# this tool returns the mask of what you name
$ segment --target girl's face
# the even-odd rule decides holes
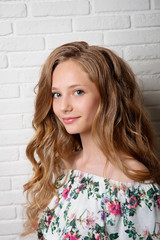
[[[95,85],[89,78],[88,74],[82,70],[81,66],[77,63],[71,60],[67,60],[67,61],[60,63],[55,69],[53,73],[52,80],[53,105],[53,110],[57,117],[63,124],[69,134],[80,134],[89,133],[91,130],[92,123],[96,112],[99,105],[100,97],[99,93]]]

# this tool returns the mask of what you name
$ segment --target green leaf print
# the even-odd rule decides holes
[[[152,198],[155,192],[152,188],[147,191],[147,196],[149,196],[149,198]]]
[[[76,227],[76,222],[74,218],[70,223],[70,224],[73,228],[74,230]]]
[[[110,239],[111,240],[117,239],[119,237],[118,233],[113,233],[115,234],[111,234],[109,235]]]
[[[102,233],[103,232],[104,234],[104,225],[102,228],[99,224],[95,223],[95,229],[96,233]]]

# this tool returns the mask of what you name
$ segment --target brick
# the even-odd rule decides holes
[[[15,235],[13,236],[14,235],[10,236],[12,235],[8,236],[10,235],[6,236],[2,235],[4,236],[0,236],[0,240],[17,240],[17,237]]]
[[[20,220],[13,220],[7,221],[7,220],[5,221],[1,221],[0,224],[0,230],[1,234],[6,234],[7,232],[8,236],[10,234],[19,234],[21,233],[23,228],[22,229],[22,224]]]
[[[121,30],[106,32],[104,34],[104,43],[108,45],[125,45],[136,44],[155,43],[159,43],[160,36],[160,32],[159,29],[142,29],[140,30],[127,30],[119,31]]]
[[[118,56],[123,57],[123,48],[120,46],[111,46],[109,49],[111,50],[118,55]],[[109,47],[107,46],[103,46],[107,48]]]
[[[104,16],[82,17],[73,19],[73,30],[80,31],[93,30],[97,30],[114,29],[118,29],[129,28],[130,26],[130,20],[129,16],[120,16],[114,15],[116,16]]]
[[[18,236],[20,237],[16,238],[16,240],[37,240],[37,235],[35,232],[34,234],[30,234],[25,237]]]
[[[6,207],[0,207],[0,220],[1,220],[4,219],[2,220],[8,219],[12,219],[16,218],[16,212],[15,207],[8,206]]]
[[[0,191],[5,190],[10,190],[11,188],[11,182],[9,177],[0,177]],[[1,213],[0,215],[1,217]]]
[[[0,82],[1,84],[12,83],[24,83],[26,82],[35,83],[35,86],[38,81],[40,76],[40,67],[34,67],[36,68],[32,68],[13,70],[8,70],[10,69],[4,70],[6,69],[0,70]]]
[[[2,36],[7,35],[12,33],[12,27],[11,23],[6,21],[7,22],[0,22],[0,36]]]
[[[24,176],[18,176],[12,177],[12,190],[23,190],[23,185],[27,183],[31,177],[31,174],[30,176],[28,175]]]
[[[148,60],[144,61],[145,60],[141,61],[130,61],[129,63],[135,74],[141,75],[146,74],[144,75],[149,74],[159,74],[160,72],[160,67],[159,69],[160,64],[160,60]]]
[[[144,92],[143,95],[144,102],[145,106],[154,106],[159,105],[160,101],[160,91],[155,91],[153,92]]]
[[[24,204],[26,200],[25,201],[25,197],[22,191],[18,190],[13,190],[15,191],[8,191],[0,192],[0,204],[1,206],[5,206],[13,204]]]
[[[20,159],[28,161],[28,160],[26,156],[26,152],[25,154],[26,150],[26,146],[28,145],[23,145],[25,146],[21,146],[19,147],[20,155]]]
[[[10,38],[6,37],[2,39],[1,38],[0,45],[0,51],[30,51],[43,50],[44,48],[44,38],[40,37],[14,37]]]
[[[25,114],[23,117],[23,127],[26,128],[31,128],[32,126],[33,114]]]
[[[7,68],[8,66],[8,60],[6,55],[2,54],[0,54],[0,68]]]
[[[23,129],[19,130],[1,130],[0,141],[0,146],[11,145],[21,144],[25,144],[29,142],[29,141],[33,135],[33,130],[31,129]]]
[[[147,109],[150,114],[151,120],[154,121],[160,121],[160,107],[158,106],[154,107],[156,106],[153,107],[149,106],[151,107],[147,107]]]
[[[88,14],[89,12],[89,2],[85,0],[78,0],[76,1],[69,1],[43,2],[33,3],[31,7],[32,7],[32,15],[37,17],[38,16],[44,17],[49,16],[62,16],[81,15]]]
[[[1,85],[0,90],[0,98],[14,98],[19,97],[19,86],[17,85]]]
[[[144,10],[148,10],[149,8],[149,0],[133,0],[135,1],[129,0],[120,0],[122,1],[116,0],[95,0],[95,4],[94,6],[95,12],[103,12],[120,11],[127,11]]]
[[[16,33],[21,35],[24,34],[41,34],[54,33],[71,32],[71,20],[69,19],[60,19],[55,18],[57,19],[47,20],[40,20],[20,21],[16,23]]]
[[[78,33],[64,34],[54,35],[46,37],[47,47],[49,49],[53,49],[59,46],[68,42],[81,41],[85,41],[89,43],[89,44],[102,45],[103,41],[103,37],[102,33],[98,32],[86,32],[84,33]]]
[[[32,172],[32,166],[30,162],[25,160],[20,160],[22,161],[16,161],[7,163],[1,162],[0,165],[0,175],[3,176],[13,176],[22,175],[31,174]],[[23,188],[23,184],[21,181],[20,185],[21,183],[21,189]]]
[[[153,27],[153,26],[155,27],[160,26],[160,13],[150,13],[148,14],[138,14],[134,15],[132,20],[133,22],[134,27]]]
[[[26,17],[26,13],[27,13],[26,9],[26,5],[22,3],[14,3],[8,2],[10,3],[0,3],[0,17],[3,18],[11,18]]]
[[[19,157],[19,152],[17,147],[0,147],[0,161],[17,161]]]
[[[20,53],[10,54],[9,59],[11,67],[35,67],[40,66],[44,63],[47,58],[49,54],[48,52],[32,52],[30,53]]]
[[[34,89],[35,85],[36,84],[28,83],[26,84],[22,84],[20,87],[21,96],[24,97],[35,97]]]
[[[158,0],[153,0],[154,9],[160,9],[160,1]]]
[[[22,128],[23,124],[22,123],[22,115],[2,115],[4,116],[0,116],[0,128],[1,130],[6,129],[17,129]]]
[[[133,46],[129,46],[124,49],[124,58],[127,60],[145,59],[149,59],[160,58],[160,46],[159,44],[157,45],[141,45]]]
[[[17,205],[16,208],[17,218],[20,219],[25,219],[26,217],[25,211],[25,207],[22,205]]]
[[[142,76],[137,76],[137,81],[142,91],[146,91],[150,90],[151,91],[160,90],[160,75],[144,75]]]
[[[13,100],[4,99],[0,101],[0,114],[4,114],[17,113],[32,113],[34,109],[34,99],[30,99],[32,98],[28,99],[11,99]]]

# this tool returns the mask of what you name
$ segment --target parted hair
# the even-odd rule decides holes
[[[64,168],[68,172],[69,166],[67,160],[71,157],[73,153],[82,150],[81,138],[79,134],[69,134],[54,113],[52,105],[53,102],[51,89],[53,72],[57,65],[64,61],[71,60],[79,64],[88,75],[90,80],[94,83],[100,94],[100,101],[92,126],[92,135],[95,142],[106,157],[106,164],[108,160],[123,171],[126,176],[136,181],[142,181],[151,179],[155,182],[160,184],[160,162],[156,155],[155,135],[150,123],[149,116],[143,105],[143,100],[133,72],[126,62],[112,51],[106,48],[98,46],[90,46],[85,42],[82,41],[78,42],[73,42],[65,44],[55,49],[49,56],[42,69],[40,79],[36,87],[36,92],[35,111],[32,125],[35,131],[35,135],[29,143],[26,149],[26,154],[33,167],[33,176],[28,183],[24,185],[24,191],[26,191],[27,199],[26,211],[27,217],[24,235],[37,230],[39,214],[44,210],[55,195],[58,197],[57,190],[57,182],[63,173]],[[120,159],[117,153],[120,151],[127,154],[145,165],[148,171],[135,170],[128,167],[125,162]]]

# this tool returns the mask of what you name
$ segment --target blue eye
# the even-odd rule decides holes
[[[59,98],[60,94],[55,92],[56,93],[52,93],[53,98]]]
[[[74,91],[78,93],[75,95],[81,95],[85,92],[82,90],[75,90],[77,91]]]

